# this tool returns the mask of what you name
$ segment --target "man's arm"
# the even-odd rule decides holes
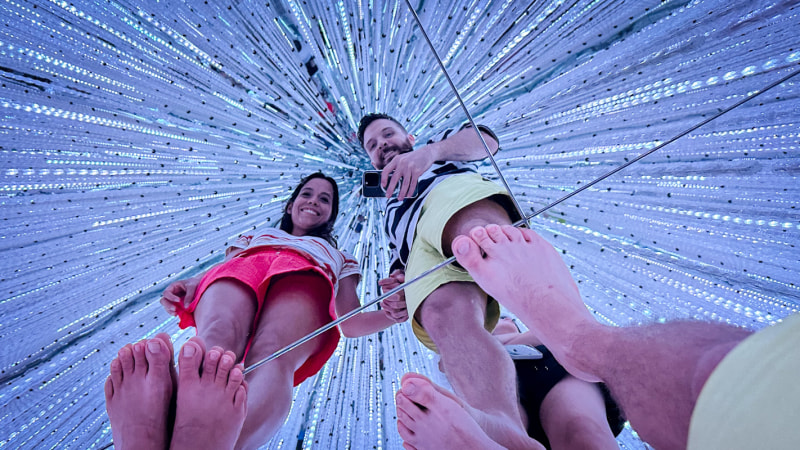
[[[475,161],[487,158],[486,150],[473,127],[469,126],[460,130],[454,134],[438,142],[431,143],[417,150],[417,151],[426,150],[431,151],[434,156],[434,161]],[[497,140],[490,134],[485,131],[480,132],[493,156],[496,153],[499,147]]]
[[[482,160],[488,156],[479,137],[472,127],[466,127],[443,140],[426,145],[411,152],[399,155],[393,158],[391,162],[385,166],[382,172],[381,183],[386,192],[386,197],[389,198],[402,180],[398,194],[398,201],[411,196],[418,182],[420,176],[432,166],[435,161],[471,161]],[[485,131],[480,131],[490,151],[495,154],[499,147],[497,140],[489,133]]]

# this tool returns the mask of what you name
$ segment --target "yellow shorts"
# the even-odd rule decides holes
[[[800,368],[800,314],[794,314],[780,323],[752,334],[728,353],[714,370],[702,389],[691,418],[687,449],[693,450],[716,449],[797,449],[800,441],[800,391],[797,384]]]
[[[427,196],[418,221],[406,269],[406,279],[410,280],[434,266],[446,260],[441,244],[442,235],[447,222],[456,212],[477,201],[497,195],[501,195],[510,199],[505,206],[514,221],[519,219],[519,214],[513,209],[510,197],[505,189],[493,182],[483,179],[478,173],[464,173],[449,177],[437,185]],[[419,322],[414,318],[414,314],[428,296],[439,287],[447,283],[459,281],[475,282],[466,271],[451,264],[423,278],[405,289],[406,300],[409,315],[412,319],[412,329],[419,340],[427,347],[434,351],[436,347],[428,334]],[[486,329],[490,331],[494,329],[500,314],[499,304],[489,296],[485,324]]]

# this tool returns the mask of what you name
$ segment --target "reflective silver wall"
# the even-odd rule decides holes
[[[276,223],[281,205],[301,176],[320,169],[338,179],[343,194],[337,230],[340,244],[363,261],[362,300],[374,299],[388,262],[379,202],[359,197],[360,171],[371,168],[354,135],[361,114],[379,111],[394,114],[422,141],[467,120],[404,1],[360,1],[34,1],[0,2],[0,251],[0,448],[102,448],[111,441],[101,386],[119,346],[166,330],[179,345],[190,337],[158,304],[160,293],[172,280],[194,274],[221,260],[226,243],[253,227]],[[473,117],[496,130],[502,144],[497,162],[526,213],[538,209],[800,68],[800,7],[793,1],[417,1],[411,2]],[[800,75],[532,219],[533,227],[562,251],[588,305],[600,321],[620,326],[683,318],[728,322],[757,330],[798,311],[800,260]],[[399,448],[393,401],[400,375],[413,369],[440,379],[434,355],[420,347],[406,323],[371,337],[344,341],[322,373],[298,388],[290,417],[269,448],[371,448]],[[644,447],[629,428],[618,438],[623,449]]]

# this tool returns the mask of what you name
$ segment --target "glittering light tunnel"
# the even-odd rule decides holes
[[[101,388],[119,346],[164,331],[179,345],[191,337],[159,305],[160,292],[173,280],[193,275],[222,260],[225,245],[247,230],[277,223],[281,206],[301,176],[321,169],[337,179],[343,196],[336,231],[341,248],[357,255],[364,273],[358,293],[364,302],[378,296],[377,280],[388,274],[388,244],[382,229],[381,202],[359,196],[361,172],[371,167],[354,134],[362,113],[380,111],[395,114],[422,142],[467,120],[404,1],[272,2],[115,1],[74,2],[36,0],[0,2],[0,186],[2,219],[0,277],[0,448],[102,448],[112,441]],[[800,8],[792,1],[553,1],[411,2],[471,114],[499,134],[501,149],[495,159],[525,213],[535,211],[800,68]],[[561,251],[592,313],[604,323],[622,326],[690,317],[760,329],[799,311],[800,223],[800,88],[793,78],[534,218],[531,225]],[[415,370],[443,382],[434,354],[418,344],[407,323],[364,338],[342,340],[333,358],[319,374],[296,388],[291,413],[267,448],[400,448],[393,399],[402,373]],[[617,439],[622,448],[646,448],[629,427]],[[481,167],[487,177],[498,178],[489,163]]]

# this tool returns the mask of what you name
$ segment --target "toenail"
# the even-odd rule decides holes
[[[228,355],[223,355],[222,360],[223,363],[227,364],[231,364],[233,361],[233,359]]]
[[[415,394],[416,390],[416,385],[411,382],[408,382],[402,389],[407,395],[411,395]]]
[[[210,360],[215,361],[219,358],[220,354],[215,350],[213,350],[209,352],[208,356]]]
[[[456,248],[456,252],[460,254],[465,254],[468,252],[469,248],[469,243],[465,240],[467,239],[461,239],[457,244]]]
[[[194,345],[185,345],[183,348],[183,352],[184,356],[190,357],[194,355],[196,351],[196,349]]]
[[[160,353],[161,349],[160,343],[156,342],[149,342],[147,345],[148,350],[152,353]]]

